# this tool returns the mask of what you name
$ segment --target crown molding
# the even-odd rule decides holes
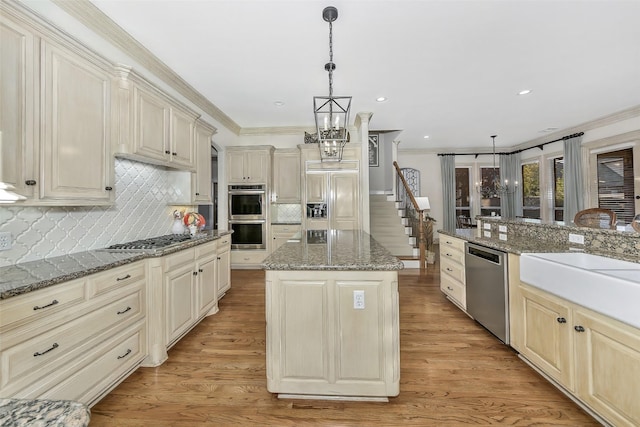
[[[308,127],[296,126],[282,126],[280,127],[255,127],[241,128],[238,135],[243,136],[250,136],[273,135],[302,135],[306,132],[310,133],[314,133],[316,129],[312,129]]]
[[[131,36],[88,0],[77,0],[73,1],[63,0],[50,0],[57,6],[131,57],[136,59],[140,64],[206,113],[236,134],[240,133],[240,126],[210,101],[184,80],[140,43]]]

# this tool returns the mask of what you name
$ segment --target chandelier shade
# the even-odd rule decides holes
[[[500,173],[496,167],[496,162],[495,139],[498,135],[492,135],[493,159],[492,177],[490,181],[485,183],[484,179],[480,185],[477,181],[476,184],[476,191],[480,194],[482,198],[500,198],[505,195],[512,194],[517,190],[518,184],[517,179],[511,186],[506,178],[502,183],[500,177]]]
[[[348,96],[333,96],[333,72],[336,67],[333,61],[333,47],[332,24],[338,17],[338,10],[334,7],[330,6],[323,9],[323,19],[329,23],[329,62],[325,64],[325,70],[328,71],[329,81],[329,96],[314,96],[313,100],[314,106],[314,113],[317,135],[318,144],[321,161],[341,161],[345,144],[349,141],[349,134],[348,130],[349,118],[352,97]]]

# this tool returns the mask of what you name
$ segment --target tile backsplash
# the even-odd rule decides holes
[[[272,204],[271,211],[271,222],[294,223],[301,223],[301,214],[302,212],[300,204]]]
[[[175,179],[178,174],[188,174],[188,172],[176,171],[153,165],[117,158],[115,162],[115,205],[108,207],[104,206],[84,207],[37,207],[13,205],[9,207],[0,207],[0,231],[12,233],[12,246],[10,250],[0,252],[0,267],[30,261],[105,247],[115,243],[119,243],[171,233],[171,228],[173,221],[172,212],[177,208],[168,204],[187,199],[189,189],[184,184],[188,179]]]

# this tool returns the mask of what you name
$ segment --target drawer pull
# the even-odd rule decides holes
[[[54,343],[50,348],[42,352],[37,352],[32,356],[37,357],[43,355],[59,347],[58,343]]]
[[[447,244],[451,244],[454,243],[450,241],[446,241]]]
[[[447,289],[451,291],[453,291],[453,288],[449,286],[447,286]]]
[[[34,305],[33,310],[38,310],[47,308],[55,305],[59,303],[59,301],[54,299],[52,302],[46,305],[40,306],[35,306]]]
[[[117,315],[119,315],[123,314],[131,310],[131,307],[129,306],[127,306],[127,308],[121,311],[119,311],[118,310]]]
[[[446,256],[450,257],[454,256],[452,254],[448,253],[446,253]]]
[[[122,359],[128,356],[132,351],[131,349],[128,349],[124,355],[118,356],[117,355],[117,359]]]
[[[577,325],[579,326],[575,326],[574,329],[578,332],[585,332],[585,330],[583,326]]]
[[[446,270],[450,272],[454,271],[450,268],[448,267],[447,267]]]
[[[127,275],[121,278],[116,278],[116,281],[120,281],[125,280],[131,277],[130,273],[129,275],[128,273]]]
[[[566,323],[566,319],[563,317],[558,317],[557,320],[558,323]]]

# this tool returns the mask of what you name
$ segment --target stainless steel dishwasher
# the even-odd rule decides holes
[[[465,254],[466,290],[466,304],[467,312],[478,322],[503,342],[509,345],[509,315],[507,269],[507,258],[505,252],[467,242]]]

